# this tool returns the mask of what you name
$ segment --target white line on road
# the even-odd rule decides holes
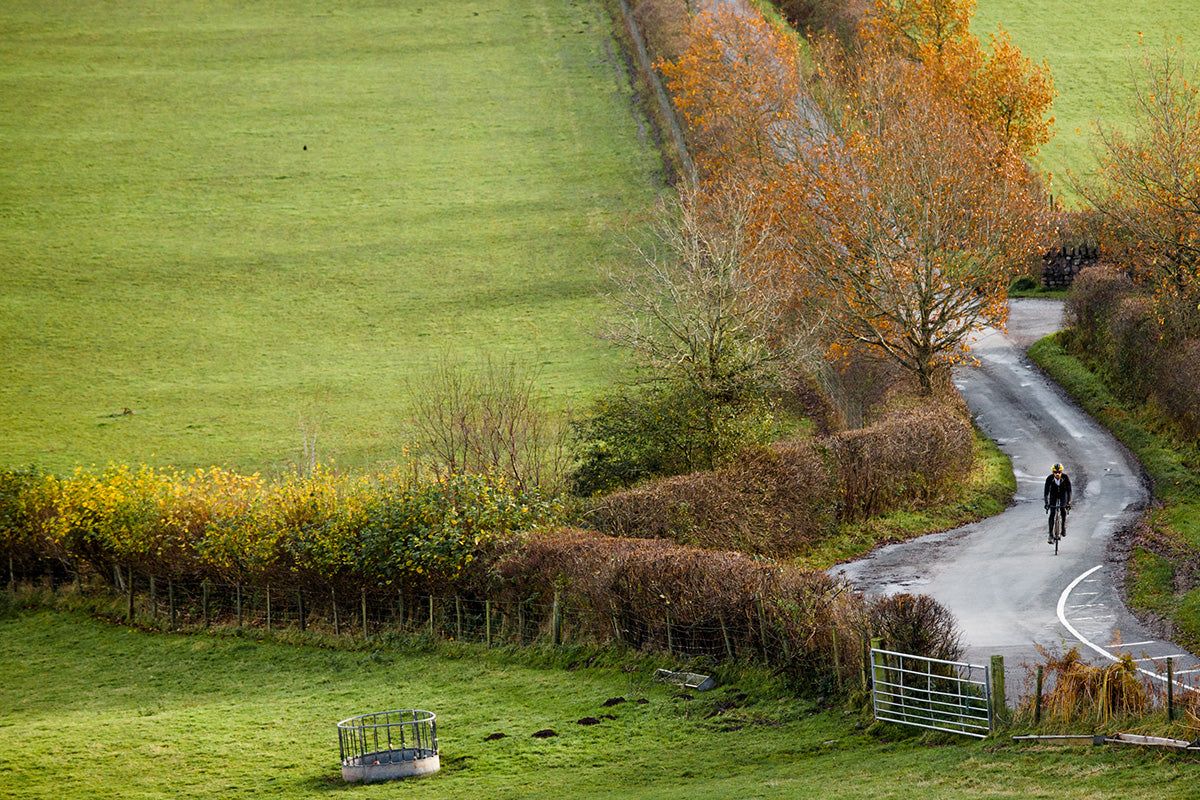
[[[1057,604],[1057,615],[1062,625],[1081,643],[1111,661],[1118,661],[1119,657],[1114,655],[1104,648],[1092,642],[1082,635],[1066,618],[1065,610],[1067,599],[1074,588],[1094,573],[1101,569],[1103,565],[1097,565],[1074,579],[1062,592]],[[1165,682],[1165,678],[1157,673],[1137,666],[1138,671],[1157,680]],[[1176,685],[1193,691],[1197,691],[1194,687],[1176,682]]]

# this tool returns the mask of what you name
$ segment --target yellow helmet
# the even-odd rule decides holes
[[[1053,465],[1052,472],[1055,473],[1063,473],[1063,468],[1060,462]]]

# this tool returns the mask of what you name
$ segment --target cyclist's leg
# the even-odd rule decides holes
[[[1056,510],[1053,506],[1049,509],[1048,522],[1048,526],[1047,543],[1054,543],[1054,526]]]

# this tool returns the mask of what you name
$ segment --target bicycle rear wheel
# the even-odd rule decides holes
[[[1053,526],[1053,532],[1052,537],[1054,541],[1055,555],[1058,555],[1059,542],[1062,537],[1063,523],[1063,509],[1059,508],[1055,508],[1051,510],[1054,515]]]

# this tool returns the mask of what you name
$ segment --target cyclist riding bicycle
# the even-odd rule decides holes
[[[1055,463],[1050,474],[1046,480],[1044,490],[1044,508],[1048,510],[1053,506],[1057,509],[1049,515],[1048,543],[1054,543],[1053,533],[1055,514],[1060,513],[1064,514],[1064,523],[1061,536],[1065,538],[1065,512],[1070,509],[1072,492],[1070,478],[1064,471],[1061,463]],[[1061,506],[1061,511],[1057,510]]]

